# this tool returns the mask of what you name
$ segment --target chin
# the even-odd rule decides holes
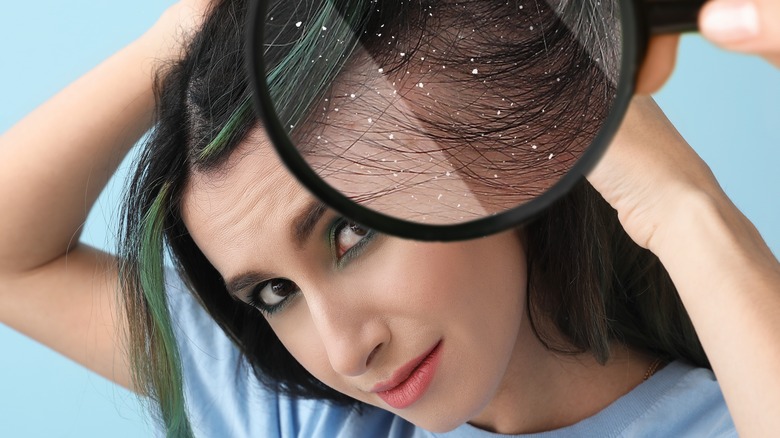
[[[459,427],[470,420],[475,415],[470,409],[468,414],[464,414],[460,412],[464,407],[456,407],[443,403],[434,410],[427,410],[411,413],[395,413],[419,427],[433,433],[447,433]]]
[[[477,417],[485,410],[496,395],[500,381],[480,379],[475,375],[471,380],[449,388],[443,393],[437,392],[430,395],[435,395],[417,407],[413,406],[408,410],[395,411],[396,414],[419,427],[433,433],[447,433],[459,427]],[[497,375],[492,373],[488,375]]]
[[[446,433],[452,431],[466,422],[465,420],[462,421],[450,418],[444,418],[438,419],[426,418],[421,421],[414,421],[408,418],[405,418],[416,426],[426,430],[427,431],[433,433]]]

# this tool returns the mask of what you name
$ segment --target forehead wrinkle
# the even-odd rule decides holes
[[[225,163],[218,168],[207,171],[194,171],[185,191],[183,202],[183,217],[192,237],[213,265],[226,277],[227,260],[231,269],[249,270],[260,255],[279,249],[279,245],[293,247],[288,241],[291,234],[291,217],[303,206],[313,199],[288,172],[265,141],[244,141]]]

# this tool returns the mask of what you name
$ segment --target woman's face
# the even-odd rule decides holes
[[[183,218],[195,242],[224,278],[234,298],[254,304],[292,355],[312,374],[333,389],[359,400],[389,410],[431,431],[447,431],[479,414],[500,389],[514,352],[525,310],[526,261],[524,251],[515,232],[458,243],[423,243],[379,235],[347,221],[322,206],[287,173],[257,129],[219,172],[194,174],[183,199]]]

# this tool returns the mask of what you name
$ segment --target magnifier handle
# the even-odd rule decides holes
[[[697,19],[699,11],[707,0],[644,0],[642,1],[647,17],[648,29],[652,35],[656,34],[679,33],[693,31],[698,31]]]

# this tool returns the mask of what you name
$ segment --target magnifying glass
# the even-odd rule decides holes
[[[460,240],[499,232],[529,220],[567,192],[598,160],[619,126],[634,90],[634,83],[650,34],[695,30],[697,12],[705,0],[299,0],[254,1],[250,15],[248,62],[256,106],[272,143],[288,168],[314,195],[344,215],[380,232],[421,240]]]

